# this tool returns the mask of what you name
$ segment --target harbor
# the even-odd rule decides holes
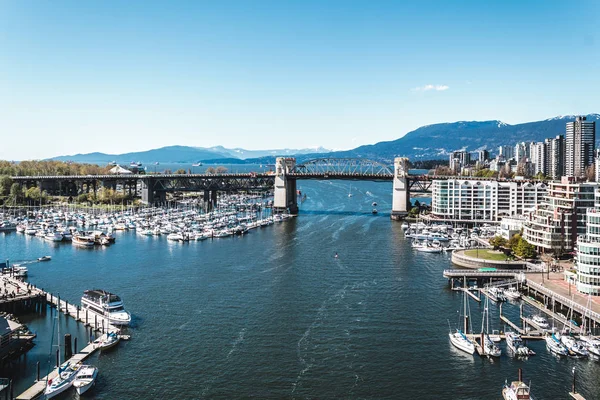
[[[99,366],[99,377],[93,392],[100,398],[132,398],[134,393],[147,393],[147,382],[154,374],[143,365],[162,365],[164,377],[181,383],[175,385],[155,384],[153,397],[202,398],[231,398],[250,393],[263,397],[332,397],[345,393],[348,398],[371,397],[394,398],[400,389],[417,394],[425,379],[449,382],[432,386],[433,397],[447,399],[452,390],[459,390],[470,398],[498,398],[502,383],[522,366],[539,398],[552,398],[553,393],[569,394],[572,367],[579,371],[578,393],[591,400],[598,384],[589,377],[598,372],[598,362],[564,358],[559,362],[534,335],[522,335],[536,355],[524,360],[507,355],[504,326],[499,317],[499,305],[488,298],[490,329],[500,332],[502,356],[488,362],[488,357],[465,357],[449,344],[447,318],[455,326],[463,292],[451,289],[447,275],[451,274],[457,289],[464,284],[463,277],[480,271],[452,269],[450,253],[433,254],[415,251],[398,223],[389,223],[390,199],[386,188],[372,183],[353,184],[353,198],[348,197],[348,184],[314,182],[301,188],[307,195],[298,217],[225,240],[216,238],[185,243],[169,240],[165,234],[145,238],[134,230],[114,230],[115,244],[87,249],[67,243],[55,243],[18,232],[3,234],[0,250],[13,262],[28,267],[26,282],[49,293],[47,314],[27,312],[20,318],[37,336],[35,346],[3,376],[19,372],[14,387],[16,397],[27,392],[37,379],[36,364],[40,362],[40,381],[45,378],[47,366],[55,367],[55,355],[51,352],[52,313],[49,302],[60,300],[63,311],[68,303],[70,317],[61,312],[61,331],[78,339],[79,354],[87,347],[90,327],[100,329],[93,334],[102,337],[102,323],[89,320],[86,328],[84,313],[76,311],[85,290],[102,287],[120,295],[131,313],[130,340],[121,343],[113,352],[91,351],[84,362]],[[482,302],[470,298],[473,331],[468,334],[480,341],[481,316],[487,296],[472,291]],[[501,315],[522,328],[518,305],[504,301]],[[194,353],[188,369],[176,369],[181,352]],[[515,270],[496,274],[492,284],[514,279]],[[397,376],[397,368],[413,370],[419,381]],[[539,312],[535,306],[525,303],[523,314],[526,318]],[[257,366],[256,360],[270,354],[270,365]],[[491,279],[483,275],[478,286],[484,290]],[[168,337],[167,346],[156,346],[156,339]],[[373,201],[378,202],[378,215],[371,214]],[[52,256],[49,262],[36,261],[45,254]],[[323,373],[331,376],[327,385],[320,379]],[[478,280],[475,275],[467,280],[471,286]],[[372,346],[375,339],[383,346]]]

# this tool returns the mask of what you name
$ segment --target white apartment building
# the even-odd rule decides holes
[[[532,182],[524,180],[508,180],[504,181],[480,179],[452,179],[448,180],[433,180],[432,185],[432,214],[433,218],[448,220],[482,222],[498,221],[505,217],[520,215],[535,208],[542,200],[546,193],[546,184],[541,182]]]
[[[591,182],[577,183],[574,178],[563,177],[560,182],[555,181],[549,183],[547,194],[544,199],[534,212],[530,212],[524,227],[524,238],[541,253],[561,253],[572,251],[577,241],[577,236],[585,234],[586,215],[587,209],[594,206],[594,191],[600,185]]]
[[[600,295],[600,208],[591,208],[587,210],[586,235],[578,237],[577,244],[577,255],[576,259],[577,279],[577,290],[580,292],[597,296]],[[596,200],[596,205],[599,205]]]

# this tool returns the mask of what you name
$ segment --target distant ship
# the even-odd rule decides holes
[[[141,167],[142,165],[142,163],[140,162],[135,162],[133,161],[130,163],[130,167]]]
[[[202,162],[200,162],[192,164],[193,167],[199,167],[203,165]]]

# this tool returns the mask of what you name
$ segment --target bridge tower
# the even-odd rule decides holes
[[[409,162],[408,158],[402,157],[394,158],[393,200],[391,218],[395,220],[402,219],[407,216],[410,206],[410,192],[408,176],[409,171],[408,162]]]
[[[288,211],[292,214],[298,213],[296,183],[296,179],[287,176],[295,168],[296,162],[296,158],[277,157],[275,165],[274,196],[273,208],[275,212],[281,212]]]

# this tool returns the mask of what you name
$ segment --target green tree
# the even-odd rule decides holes
[[[514,234],[510,239],[507,244],[507,247],[511,249],[514,253],[516,248],[516,247],[521,239],[522,238],[520,234]]]
[[[38,202],[42,197],[42,195],[41,190],[37,187],[32,187],[28,189],[27,189],[25,193],[25,198],[29,200],[34,202]]]
[[[536,254],[534,246],[526,241],[525,239],[521,238],[520,238],[517,245],[516,246],[514,251],[516,255],[522,258],[534,258]]]
[[[0,177],[0,196],[7,196],[10,194],[10,190],[13,183],[13,181],[10,176],[6,175],[4,175]]]
[[[18,202],[23,198],[24,192],[23,194],[23,190],[21,187],[18,183],[13,183],[10,190],[10,197],[14,202]]]
[[[501,236],[495,236],[489,240],[490,246],[491,244],[494,248],[505,247],[507,244],[507,240]]]
[[[186,174],[186,170],[184,169],[179,169],[175,171],[175,174]]]

